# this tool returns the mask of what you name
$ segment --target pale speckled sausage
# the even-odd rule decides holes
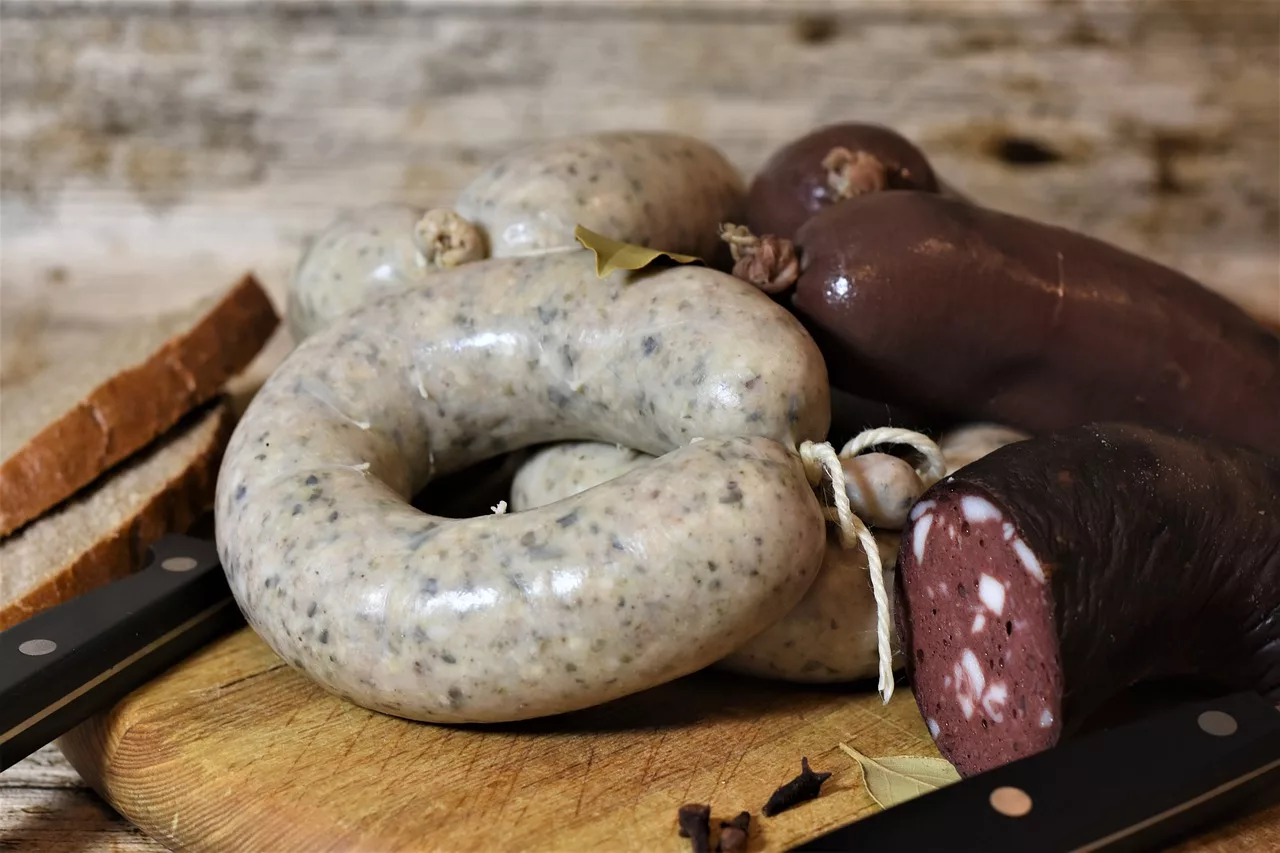
[[[426,211],[409,205],[385,203],[345,211],[315,238],[303,254],[289,285],[286,317],[294,342],[299,342],[371,298],[419,284],[428,274],[484,256],[481,240],[474,228],[451,212],[440,210]]]
[[[492,257],[517,256],[578,246],[572,233],[579,224],[613,239],[711,259],[724,250],[719,238],[719,224],[740,217],[745,201],[745,183],[733,167],[716,149],[694,138],[671,132],[602,132],[556,139],[522,148],[492,164],[461,192],[456,207],[458,213],[484,230]]]
[[[875,676],[878,666],[875,612],[865,553],[858,549],[844,549],[833,533],[826,544],[821,570],[802,600],[793,608],[716,665],[722,668],[750,675],[806,683],[842,682]],[[512,493],[512,508],[519,511],[537,508],[580,493],[647,464],[652,457],[612,445],[588,442],[556,444],[536,452],[517,474]],[[887,588],[892,598],[898,535],[881,531],[876,533]],[[883,472],[883,467],[874,460],[867,470],[858,472],[873,475]],[[883,454],[867,454],[849,462]]]
[[[834,533],[828,539],[821,570],[801,601],[773,624],[718,663],[717,667],[750,675],[806,683],[832,683],[875,677],[878,667],[876,617],[865,552],[859,548],[843,549]],[[899,535],[878,531],[875,536],[883,567],[883,574],[892,605]],[[891,638],[896,667],[900,662],[900,651],[896,633]]]
[[[593,442],[565,442],[551,445],[538,451],[521,464],[514,477],[510,492],[510,508],[515,511],[537,508],[579,493],[620,476],[651,461],[653,457],[623,446]]]
[[[697,266],[597,279],[589,252],[470,264],[437,275],[421,287],[370,302],[291,352],[254,399],[233,435],[219,477],[216,503],[217,545],[234,594],[251,625],[281,656],[327,687],[367,707],[417,719],[446,722],[514,720],[581,708],[660,683],[718,659],[798,602],[819,569],[825,535],[821,511],[793,448],[799,440],[822,439],[830,416],[825,367],[813,342],[789,314],[733,277]],[[421,514],[405,503],[431,477],[522,446],[575,438],[621,443],[668,457],[572,500],[529,513],[451,520]]]
[[[905,524],[909,510],[924,490],[924,485],[914,468],[903,459],[884,453],[866,453],[841,460],[845,475],[845,491],[856,514],[869,526],[889,530],[900,530]]]
[[[381,204],[344,212],[314,240],[302,256],[291,280],[287,302],[286,319],[294,341],[298,342],[355,308],[367,298],[415,285],[431,272],[413,239],[414,226],[423,213],[416,208],[398,204]]]
[[[1005,445],[1029,439],[1030,435],[1024,432],[998,424],[984,423],[975,423],[956,427],[944,433],[938,440],[938,446],[943,455],[947,468],[946,474],[950,474]]]
[[[543,448],[528,458],[515,474],[511,490],[511,509],[515,511],[539,507],[578,493],[615,478],[648,462],[653,457],[623,446],[593,442],[563,442]],[[864,453],[840,460],[846,477],[845,488],[852,510],[869,526],[884,530],[899,530],[904,526],[910,507],[925,489],[920,477],[907,461],[885,453]]]

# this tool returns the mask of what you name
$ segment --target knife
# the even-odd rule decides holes
[[[1189,703],[1144,719],[1066,742],[1052,749],[963,780],[835,830],[796,847],[794,851],[928,851],[938,853],[1036,851],[1040,853],[1149,850],[1159,848],[1215,821],[1241,815],[1280,801],[1280,710],[1257,693],[1244,692],[1217,699]]]
[[[148,548],[141,571],[66,601],[0,633],[0,772],[97,712],[110,707],[125,695],[225,631],[244,623],[233,599],[212,542],[183,535],[167,535]]]
[[[793,849],[800,851],[1027,851],[1109,851],[1150,849],[1211,821],[1257,808],[1280,795],[1280,711],[1253,692],[1190,704],[1068,742],[1053,749],[967,779],[833,831]],[[68,601],[0,633],[0,771],[119,699],[222,633],[244,624],[210,540],[170,534],[149,547],[142,571]]]

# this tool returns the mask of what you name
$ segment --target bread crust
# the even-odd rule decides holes
[[[201,431],[208,434],[186,465],[166,482],[156,488],[134,512],[109,529],[104,529],[91,547],[71,557],[66,564],[12,600],[0,603],[0,630],[4,630],[51,607],[139,570],[145,549],[166,533],[186,531],[211,508],[219,463],[235,422],[229,405],[221,399],[192,415],[192,423],[181,426],[178,431]],[[95,489],[36,522],[0,547],[0,561],[13,554],[10,548],[18,538],[35,532],[40,525],[82,523],[64,520],[80,502],[94,499]],[[167,435],[130,465],[145,465],[158,454],[170,452],[174,436]],[[113,477],[108,477],[96,489],[112,489]]]
[[[279,317],[266,292],[252,275],[246,275],[188,329],[164,343],[145,360],[105,380],[73,408],[54,419],[0,465],[0,535],[7,535],[67,498],[174,426],[186,413],[216,396],[226,382],[249,365],[278,327]]]

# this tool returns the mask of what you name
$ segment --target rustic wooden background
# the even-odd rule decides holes
[[[392,199],[442,206],[493,157],[532,139],[603,128],[674,128],[717,143],[748,175],[781,143],[818,124],[847,118],[884,122],[917,140],[949,183],[991,206],[1080,229],[1180,267],[1269,321],[1280,323],[1280,6],[1276,0],[754,0],[630,0],[618,3],[424,0],[333,3],[284,0],[4,0],[0,16],[0,376],[50,335],[175,308],[254,269],[280,301],[301,245],[342,207]],[[0,777],[0,849],[157,850],[82,788],[54,751],[47,751]],[[283,336],[256,368],[263,373],[289,345]]]

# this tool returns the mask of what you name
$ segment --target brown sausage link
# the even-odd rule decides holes
[[[802,227],[796,239],[805,266],[791,302],[826,354],[834,386],[948,417],[1001,423],[1035,433],[1103,420],[1127,421],[1212,435],[1280,454],[1280,341],[1235,305],[1178,272],[1084,235],[925,193],[897,192],[863,196],[823,210]]]

